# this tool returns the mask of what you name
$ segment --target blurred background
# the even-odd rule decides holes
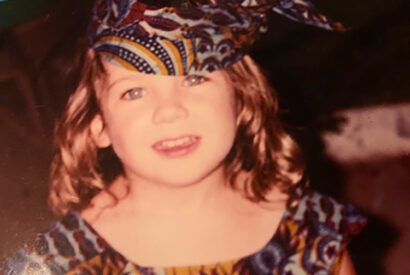
[[[313,0],[317,7],[332,18],[342,22],[351,29],[346,33],[332,32],[299,24],[275,14],[271,16],[269,33],[254,47],[252,55],[263,67],[278,92],[282,109],[281,115],[289,130],[305,151],[312,187],[339,199],[351,201],[369,217],[368,227],[349,245],[358,274],[410,275],[410,39],[409,0]],[[85,43],[80,37],[85,33],[91,0],[0,0],[0,141],[2,145],[0,149],[0,261],[49,225],[53,218],[46,205],[49,164],[52,152],[52,135],[54,122],[69,94],[74,88],[78,80],[77,67],[64,65],[76,60],[73,53]]]

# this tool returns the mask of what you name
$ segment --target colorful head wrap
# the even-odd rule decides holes
[[[151,0],[97,0],[93,10],[93,15],[89,30],[89,37],[93,48],[109,61],[131,70],[135,70],[149,74],[170,75],[204,74],[227,67],[240,59],[247,53],[259,35],[267,31],[267,13],[272,10],[293,20],[331,30],[343,30],[342,25],[329,19],[317,11],[313,5],[307,0],[216,0],[212,1],[200,0],[177,0],[171,1]]]

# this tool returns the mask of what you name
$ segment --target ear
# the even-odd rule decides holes
[[[102,116],[98,113],[93,119],[91,122],[90,127],[92,138],[97,147],[101,148],[105,148],[111,145],[111,141],[107,130],[104,123]]]

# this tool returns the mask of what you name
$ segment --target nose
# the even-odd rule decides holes
[[[180,119],[184,119],[188,117],[188,111],[184,105],[181,97],[176,95],[176,93],[170,93],[167,95],[157,99],[158,101],[155,109],[153,113],[153,122],[156,124],[167,123],[171,123]]]

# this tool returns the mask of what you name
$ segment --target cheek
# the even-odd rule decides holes
[[[213,105],[215,115],[217,116],[217,120],[219,120],[223,121],[227,124],[235,124],[236,118],[236,108],[235,99],[232,91],[228,90],[230,88],[226,86],[226,90],[222,90],[220,91],[220,95],[213,100],[212,107]]]
[[[209,102],[208,106],[208,110],[204,112],[204,118],[207,121],[209,128],[208,130],[210,134],[214,133],[219,138],[229,143],[233,142],[234,137],[236,132],[236,114],[234,98],[229,92],[225,94],[221,94],[224,96],[218,96],[214,98]]]
[[[117,155],[122,159],[126,156],[127,152],[135,149],[136,150],[144,144],[145,140],[146,132],[147,126],[141,114],[135,114],[125,112],[121,113],[116,113],[115,116],[112,115],[108,117],[106,121],[107,125],[107,130],[110,137],[113,148]]]

